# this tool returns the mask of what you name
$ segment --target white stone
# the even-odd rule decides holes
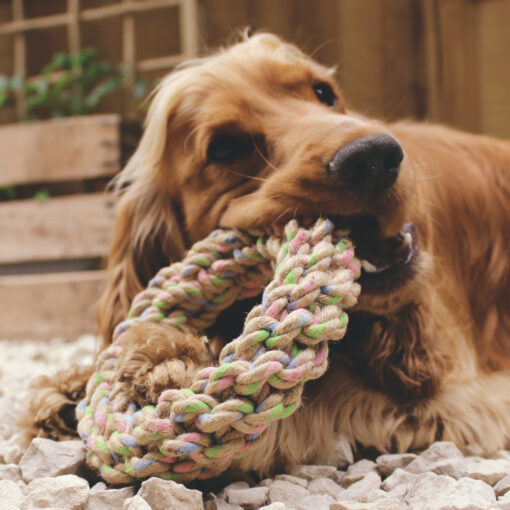
[[[348,468],[346,473],[342,480],[342,486],[347,487],[356,482],[364,478],[367,474],[372,473],[377,473],[377,467],[376,463],[370,460],[364,459],[353,464]]]
[[[301,486],[282,480],[277,480],[269,487],[268,498],[268,503],[281,502],[289,505],[293,505],[301,500],[309,494],[307,490]]]
[[[312,494],[304,497],[301,501],[294,503],[295,508],[298,510],[329,510],[330,506],[335,500],[331,496],[327,495]]]
[[[18,507],[22,504],[24,497],[22,490],[18,486],[15,481],[9,480],[0,480],[0,508],[4,508],[6,506]]]
[[[352,464],[354,461],[352,446],[351,444],[345,436],[341,436],[337,441],[335,445],[336,465],[340,468],[344,468]]]
[[[340,502],[347,501],[355,501],[359,502],[366,503],[374,502],[379,500],[388,498],[390,496],[386,492],[380,489],[376,489],[362,490],[354,491],[349,488],[343,492],[338,495],[336,499]]]
[[[494,487],[495,494],[499,497],[507,493],[510,489],[510,474],[506,476],[497,483]]]
[[[82,441],[68,441],[58,442],[43,438],[36,438],[31,442],[30,446],[19,462],[23,478],[27,483],[38,478],[49,477],[54,477],[67,474],[76,474],[80,468],[84,467],[85,459],[85,449]]]
[[[287,510],[288,507],[283,503],[281,502],[276,502],[262,507],[261,506],[259,510]]]
[[[245,489],[250,487],[250,485],[245,481],[238,481],[230,484],[226,486],[218,493],[218,497],[226,499],[226,495],[229,490]]]
[[[15,464],[8,464],[6,465],[0,465],[0,480],[10,480],[15,482],[21,480],[21,471],[19,467]]]
[[[412,473],[418,474],[426,472],[432,464],[436,464],[441,461],[451,462],[454,459],[463,459],[463,453],[456,447],[454,443],[444,441],[446,442],[438,442],[434,443],[426,450],[414,460],[406,466],[406,470]]]
[[[398,499],[392,498],[386,498],[368,502],[363,502],[352,500],[337,502],[330,506],[330,510],[401,510],[408,509],[408,506]]]
[[[240,505],[246,508],[252,508],[257,509],[266,503],[268,491],[268,487],[252,487],[254,488],[236,489],[231,489],[226,493],[228,502],[234,504]]]
[[[457,481],[450,477],[429,472],[418,475],[407,492],[405,500],[410,508],[418,508],[421,510],[479,510],[487,509],[496,499],[492,488],[484,482],[467,478],[462,478]]]
[[[243,510],[242,506],[235,504],[231,504],[220,498],[218,498],[213,495],[213,499],[209,500],[204,503],[204,510]]]
[[[489,508],[493,509],[492,508],[499,510],[510,510],[510,492],[500,497],[494,506]]]
[[[414,481],[418,476],[418,475],[410,473],[402,469],[397,468],[391,475],[382,482],[382,488],[393,496],[398,497],[404,496],[409,487]]]
[[[312,480],[320,477],[324,477],[334,479],[336,476],[337,471],[336,467],[332,466],[324,465],[290,465],[287,470],[290,475],[294,476],[308,480]]]
[[[341,483],[346,474],[346,471],[337,470],[335,477],[331,478],[338,484],[341,485]]]
[[[510,461],[503,459],[484,459],[476,457],[469,457],[464,460],[464,466],[465,476],[472,478],[481,480],[492,486],[494,485],[507,476],[510,472]]]
[[[406,453],[402,454],[385,454],[377,457],[376,462],[380,475],[387,476],[394,472],[398,468],[403,468],[411,462],[416,459],[416,455],[412,453]]]
[[[12,463],[17,464],[23,454],[22,448],[16,443],[10,440],[0,440],[0,462],[6,464],[10,464]]]
[[[273,483],[274,479],[270,478],[265,478],[267,479],[263,479],[259,484],[259,485],[264,487],[268,487]],[[306,480],[305,482],[307,483]]]
[[[335,499],[338,494],[344,489],[340,486],[331,479],[321,477],[311,481],[308,486],[308,490],[311,494],[328,495]]]
[[[304,478],[301,478],[296,476],[285,474],[279,474],[275,476],[276,481],[277,480],[282,480],[299,485],[306,488],[308,485],[308,480]]]
[[[176,482],[153,477],[143,482],[138,494],[146,500],[153,510],[167,510],[170,508],[185,508],[188,510],[203,510],[202,493],[196,490],[187,489],[184,485],[176,483]]]
[[[122,510],[152,510],[151,507],[141,496],[136,495],[133,497],[125,500],[123,505]]]
[[[362,496],[373,490],[379,490],[381,486],[381,478],[379,474],[373,471],[368,473],[365,477],[352,484],[345,490],[338,494],[337,499],[340,500],[346,500],[350,499],[355,500],[359,499]]]
[[[98,491],[105,490],[108,488],[106,484],[104,482],[100,481],[101,482],[97,482],[91,489],[91,493],[97,492]]]
[[[131,486],[119,489],[95,490],[91,490],[88,501],[85,507],[85,510],[121,510],[126,499],[131,498],[134,494],[134,490]]]
[[[73,510],[81,510],[87,502],[90,490],[87,481],[75,475],[62,475],[64,476],[41,478],[31,481],[27,486],[25,498],[23,502],[22,509],[43,508],[50,506],[61,507]]]

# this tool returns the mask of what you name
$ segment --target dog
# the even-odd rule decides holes
[[[472,446],[487,454],[509,446],[510,430],[510,233],[510,142],[425,123],[406,122],[385,123],[349,111],[331,70],[319,64],[292,45],[271,34],[258,33],[210,56],[188,62],[162,80],[150,106],[145,131],[138,148],[115,182],[119,203],[108,264],[106,289],[99,304],[98,323],[104,345],[110,344],[114,327],[126,316],[132,300],[162,266],[181,259],[187,247],[220,226],[252,230],[296,218],[327,216],[339,227],[349,228],[363,267],[359,305],[351,312],[347,337],[331,348],[328,373],[305,386],[304,404],[290,417],[270,426],[260,439],[258,448],[235,464],[237,470],[268,474],[290,463],[328,462],[338,436],[345,436],[354,447],[382,452],[400,452],[423,449],[436,440],[450,440],[462,448]],[[222,345],[239,334],[246,311],[254,304],[247,301],[222,314],[209,333],[209,348],[200,338],[156,325],[130,329],[122,365],[123,378],[132,382],[133,398],[141,404],[155,401],[163,388],[188,386],[196,370],[213,362]],[[92,369],[84,368],[41,382],[31,407],[32,433],[59,437],[74,430],[70,413]]]

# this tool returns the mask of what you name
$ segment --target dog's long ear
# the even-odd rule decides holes
[[[181,99],[185,83],[182,73],[177,72],[163,80],[154,98],[148,113],[146,128],[136,151],[122,172],[118,175],[113,184],[115,190],[120,197],[113,232],[113,237],[108,258],[106,287],[100,300],[97,312],[98,328],[104,344],[110,343],[115,326],[125,318],[133,298],[141,290],[160,268],[172,261],[181,259],[185,249],[185,239],[175,198],[178,194],[177,181],[170,170],[180,165],[172,153],[172,121]]]
[[[185,250],[182,233],[171,200],[166,200],[156,192],[134,184],[121,197],[118,206],[113,236],[108,259],[106,287],[100,300],[97,311],[98,326],[105,345],[111,341],[113,330],[118,323],[125,318],[135,295],[142,290],[159,269],[173,260],[180,260]]]

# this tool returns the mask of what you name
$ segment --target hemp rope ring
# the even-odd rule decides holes
[[[300,227],[295,219],[270,235],[255,236],[239,230],[217,230],[191,247],[184,260],[161,269],[144,290],[135,297],[127,319],[116,327],[111,345],[98,356],[96,373],[88,381],[85,397],[77,407],[78,431],[87,446],[87,463],[100,472],[103,479],[112,484],[125,484],[138,479],[156,476],[181,482],[214,477],[227,469],[233,460],[247,454],[265,429],[275,420],[287,417],[299,407],[305,381],[323,376],[328,364],[328,341],[341,339],[346,332],[348,317],[344,311],[357,303],[360,287],[355,281],[360,276],[360,265],[346,231],[333,231],[333,224],[328,219],[319,219],[308,229]],[[190,389],[166,389],[160,395],[157,403],[140,408],[129,400],[130,384],[119,379],[118,362],[123,335],[134,323],[155,322],[198,333],[214,323],[219,313],[230,306],[235,300],[258,295],[266,284],[261,304],[254,307],[247,316],[242,334],[223,348],[219,358],[219,366],[198,370]]]

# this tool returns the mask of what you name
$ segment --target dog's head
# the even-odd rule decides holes
[[[272,35],[258,34],[212,56],[190,62],[165,78],[158,87],[149,112],[146,129],[138,149],[117,181],[119,189],[126,189],[122,200],[111,258],[111,283],[131,298],[137,283],[121,282],[126,275],[143,285],[167,260],[180,258],[185,248],[219,226],[255,229],[296,217],[330,216],[337,226],[350,228],[360,257],[365,259],[363,279],[365,309],[381,306],[381,295],[393,294],[413,279],[418,266],[415,230],[406,221],[413,185],[403,149],[384,124],[348,112],[332,71],[320,65],[293,46]]]

